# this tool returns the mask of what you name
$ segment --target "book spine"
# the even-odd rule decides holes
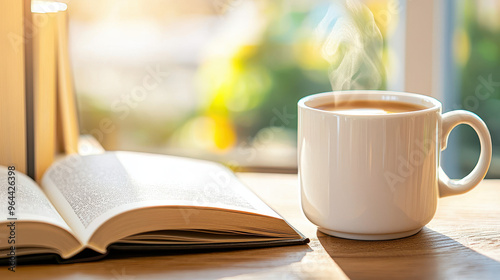
[[[24,15],[26,8],[24,1],[16,0],[4,0],[0,2],[0,96],[1,100],[0,105],[0,165],[14,165],[18,171],[26,173],[27,169],[26,136],[26,129],[25,76],[25,30]]]

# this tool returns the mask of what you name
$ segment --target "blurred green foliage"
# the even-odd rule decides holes
[[[500,178],[500,167],[498,163],[500,158],[500,39],[500,25],[498,20],[489,21],[484,13],[495,13],[497,19],[500,15],[500,3],[496,3],[496,10],[480,9],[479,1],[465,0],[461,9],[457,10],[458,16],[463,21],[461,25],[456,27],[458,36],[465,38],[456,40],[454,47],[458,50],[457,58],[459,66],[459,86],[461,102],[461,108],[472,111],[481,117],[487,125],[491,134],[493,145],[493,159],[488,178]],[[462,171],[465,175],[473,168],[476,163],[479,152],[479,140],[471,128],[467,133],[462,133],[460,154]]]

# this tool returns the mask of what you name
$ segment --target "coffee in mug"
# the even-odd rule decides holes
[[[420,110],[425,109],[425,107],[409,103],[393,101],[367,100],[342,100],[344,101],[333,102],[320,105],[315,107],[320,110],[352,115],[363,114],[367,115],[374,114],[388,114],[408,112]]]

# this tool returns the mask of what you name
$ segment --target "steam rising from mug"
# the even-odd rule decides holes
[[[385,77],[385,69],[382,61],[383,39],[381,33],[376,24],[372,13],[367,7],[357,0],[340,1],[343,5],[331,5],[328,10],[325,16],[319,24],[316,30],[316,34],[317,38],[321,44],[321,51],[323,58],[327,60],[330,64],[329,77],[331,84],[333,90],[362,89],[379,89],[383,86]]]

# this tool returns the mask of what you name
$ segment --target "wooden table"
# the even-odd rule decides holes
[[[342,278],[365,279],[409,279],[413,278],[424,279],[446,278],[451,279],[469,278],[478,279],[500,279],[500,180],[486,180],[474,190],[464,195],[441,199],[437,214],[431,223],[416,235],[404,239],[388,241],[356,241],[330,237],[318,232],[315,226],[306,219],[300,210],[296,175],[240,173],[239,177],[264,200],[299,230],[311,239],[311,243],[307,245],[211,253],[205,253],[120,259],[110,259],[97,262],[65,265],[52,265],[18,266],[16,274],[8,272],[5,266],[0,273],[0,279],[123,279],[256,279],[319,279]]]

